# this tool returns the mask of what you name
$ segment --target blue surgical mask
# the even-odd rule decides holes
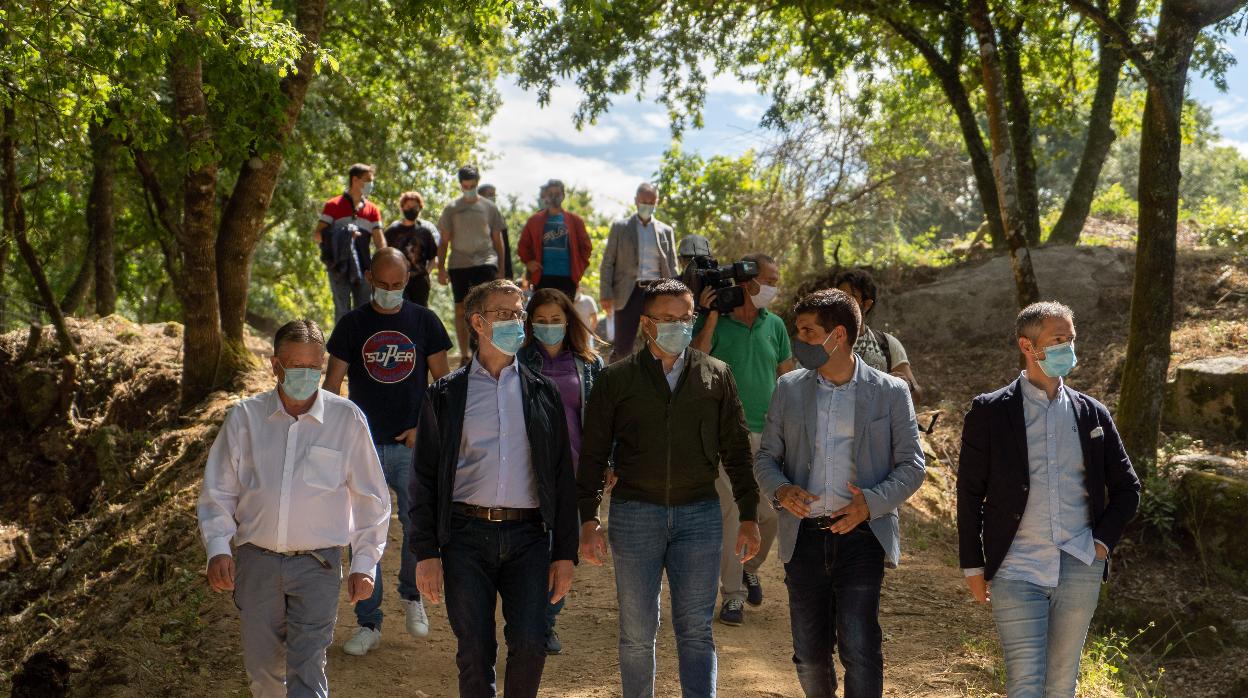
[[[637,212],[640,217],[645,220],[650,220],[653,216],[656,208],[655,205],[647,204],[637,204]]]
[[[375,182],[373,181],[369,181],[364,184],[362,192],[365,196],[370,195],[374,192]]]
[[[1044,348],[1043,352],[1045,355],[1045,359],[1037,359],[1037,363],[1046,376],[1053,378],[1062,378],[1068,375],[1077,364],[1077,360],[1074,349],[1073,341]]]
[[[533,323],[533,334],[539,341],[548,346],[553,346],[562,342],[566,335],[566,326],[563,324],[551,324]]]
[[[316,368],[283,368],[284,375],[281,385],[282,392],[290,399],[301,402],[312,396],[318,389],[321,378],[321,371]]]
[[[464,189],[462,190],[464,198],[470,200],[478,198],[478,187],[474,187],[469,189]]]
[[[496,321],[492,323],[492,327],[490,341],[493,346],[501,352],[510,356],[514,356],[523,344],[525,337],[524,327],[521,320]]]
[[[693,324],[684,322],[656,322],[657,330],[655,341],[662,350],[670,354],[679,355],[688,347],[692,340],[693,332]]]
[[[385,310],[392,310],[400,306],[403,302],[403,290],[388,290],[380,288],[374,288],[373,295],[373,301],[380,307]]]

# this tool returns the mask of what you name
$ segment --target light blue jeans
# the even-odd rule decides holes
[[[1081,654],[1089,626],[1097,604],[1106,563],[1100,560],[1088,565],[1062,551],[1058,587],[1047,587],[1020,580],[996,578],[991,583],[991,605],[1005,660],[1007,680],[1007,693],[1010,698],[1074,698],[1079,673]]]
[[[395,492],[395,507],[402,529],[398,590],[399,596],[405,600],[420,600],[420,595],[415,583],[415,572],[416,560],[408,545],[408,538],[410,530],[409,501],[409,490],[413,465],[413,451],[404,444],[397,442],[390,444],[378,444],[377,448],[386,482]],[[380,560],[374,575],[374,589],[371,598],[356,603],[354,608],[358,624],[380,630],[383,618],[381,603],[383,592],[383,580]]]
[[[670,586],[682,695],[687,698],[713,698],[716,694],[717,662],[712,630],[718,587],[722,524],[718,499],[671,507],[647,503],[612,499],[609,511],[608,534],[614,561],[619,612],[619,647],[622,694],[625,698],[651,698],[654,694],[655,672],[655,642],[660,620],[660,594],[664,569]]]

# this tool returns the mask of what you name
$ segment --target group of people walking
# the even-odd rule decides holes
[[[556,627],[579,564],[613,561],[619,624],[619,694],[654,696],[660,590],[666,573],[683,695],[714,696],[718,671],[713,622],[740,626],[765,597],[758,569],[774,546],[784,567],[796,673],[805,696],[837,696],[834,654],[843,662],[845,696],[882,696],[884,667],[879,611],[884,570],[901,562],[899,509],[924,483],[924,460],[913,402],[921,391],[902,343],[864,322],[878,297],[875,283],[864,269],[841,273],[830,287],[796,298],[791,326],[769,309],[779,296],[780,262],[762,252],[748,256],[760,273],[745,283],[745,304],[723,315],[678,280],[674,231],[655,218],[660,192],[648,183],[636,189],[636,213],[612,224],[601,263],[599,298],[613,328],[611,349],[577,302],[593,246],[581,217],[563,209],[564,185],[553,179],[541,189],[542,209],[527,220],[516,248],[525,278],[511,280],[506,225],[471,166],[457,172],[462,195],[444,210],[436,227],[420,220],[424,199],[414,191],[402,196],[403,220],[384,231],[370,194],[374,169],[356,164],[343,195],[327,202],[316,230],[335,299],[335,325],[328,340],[311,320],[290,321],[273,338],[275,388],[233,406],[209,453],[198,510],[212,588],[233,593],[242,624],[244,662],[254,696],[327,696],[326,651],[331,643],[344,565],[357,623],[342,649],[363,656],[381,642],[382,559],[393,501],[403,532],[398,585],[408,633],[420,639],[431,632],[424,602],[443,603],[455,638],[460,696],[494,696],[498,691],[496,610],[501,602],[507,658],[502,690],[508,696],[538,696],[546,658],[564,651]],[[960,559],[971,595],[991,605],[1004,649],[1010,696],[1074,695],[1081,649],[1113,548],[1139,503],[1139,485],[1106,408],[1062,381],[1075,362],[1073,314],[1062,304],[1031,305],[1017,316],[1017,344],[1027,368],[1008,387],[976,399],[966,417],[958,481]],[[432,273],[452,285],[460,365],[451,370],[451,338],[428,304]]]

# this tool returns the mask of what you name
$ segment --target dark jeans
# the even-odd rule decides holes
[[[617,305],[614,310],[614,340],[611,361],[618,361],[633,353],[643,307],[643,292],[641,286],[637,284],[623,306]],[[619,299],[615,299],[618,305]]]
[[[459,695],[465,698],[492,697],[497,694],[495,664],[498,649],[495,628],[496,601],[501,596],[505,638],[508,648],[504,693],[509,698],[537,696],[545,661],[546,610],[548,605],[548,575],[550,563],[550,537],[539,522],[490,522],[454,514],[449,529],[450,540],[442,550],[447,616],[458,641],[456,660],[459,672]]]
[[[375,444],[387,483],[395,492],[394,508],[399,519],[403,534],[402,541],[407,541],[411,530],[409,508],[409,490],[412,473],[412,451],[403,443]],[[374,589],[371,598],[356,603],[354,608],[358,625],[381,630],[383,615],[381,607],[384,585],[381,562],[379,560],[374,576]],[[408,545],[401,545],[401,549],[397,591],[403,600],[420,600],[420,595],[415,583],[415,555]]]
[[[557,276],[542,274],[540,280],[536,286],[537,289],[548,288],[553,288],[561,291],[568,296],[569,300],[575,300],[577,291],[579,284],[571,278],[567,276]]]
[[[865,522],[847,535],[801,527],[792,557],[785,565],[794,648],[793,659],[801,685],[807,698],[830,698],[836,695],[837,683],[832,652],[838,650],[845,669],[845,698],[882,697],[883,687],[882,633],[878,620],[885,552]]]

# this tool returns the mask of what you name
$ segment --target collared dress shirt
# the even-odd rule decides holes
[[[504,369],[497,380],[474,357],[469,368],[467,397],[452,501],[489,508],[537,508],[539,504],[525,420],[518,362],[514,361]]]
[[[292,552],[350,545],[352,553],[351,573],[363,573],[371,578],[384,550],[390,515],[390,495],[363,412],[348,400],[320,389],[310,409],[296,419],[286,412],[276,389],[240,401],[230,410],[210,450],[197,512],[208,558],[231,553],[231,540],[237,545],[249,543],[275,552]]]
[[[660,256],[656,222],[653,217],[647,222],[642,222],[638,216],[637,220],[638,248],[638,271],[637,278],[639,282],[656,280],[662,277],[662,262]]]
[[[1085,482],[1085,471],[1073,404],[1061,382],[1055,399],[1050,400],[1044,390],[1030,383],[1024,370],[1021,381],[1029,474],[1029,487],[1026,507],[1017,532],[996,577],[1026,581],[1045,587],[1058,587],[1061,555],[1062,550],[1091,566],[1095,558],[1095,548],[1091,525],[1091,510]]]
[[[856,473],[853,457],[857,368],[852,379],[838,386],[817,374],[817,414],[818,428],[815,438],[812,465],[807,490],[819,498],[812,503],[808,518],[826,516],[851,503],[852,497],[846,484],[854,480]]]

